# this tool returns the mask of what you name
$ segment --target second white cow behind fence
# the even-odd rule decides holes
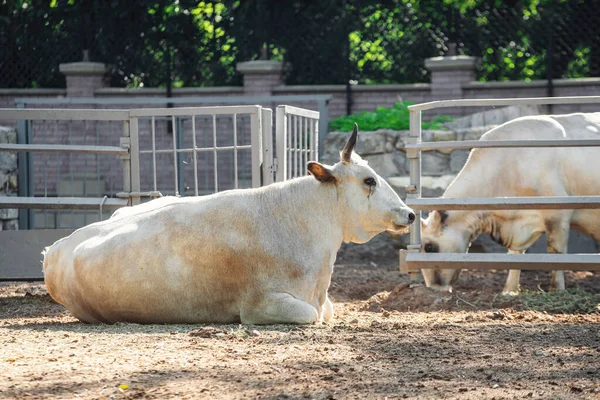
[[[485,197],[560,196],[592,196],[600,194],[600,149],[596,147],[580,147],[558,148],[519,148],[515,149],[479,148],[472,151],[466,164],[441,198]],[[487,233],[495,240],[515,253],[524,252],[545,232],[548,240],[548,253],[566,253],[570,227],[600,241],[600,209],[556,210],[539,209],[534,210],[452,211],[433,212],[423,221],[422,234],[422,249],[429,253],[466,252],[471,242],[480,234]],[[508,122],[489,131],[481,137],[481,141],[506,140],[541,140],[600,139],[600,113],[578,114],[522,117]],[[459,275],[460,269],[423,269],[424,280],[428,286],[449,289]],[[518,291],[520,270],[511,270],[504,291],[509,292]],[[564,276],[562,271],[552,271],[551,289],[565,290]]]
[[[400,199],[390,186],[353,152],[357,131],[356,127],[342,152],[341,161],[331,167],[315,162],[307,163],[310,175],[256,189],[233,190],[203,197],[183,198],[162,198],[118,213],[108,220],[89,225],[58,241],[47,250],[44,261],[45,282],[52,297],[65,306],[80,320],[91,323],[126,321],[142,323],[164,323],[239,322],[251,324],[286,323],[312,323],[329,320],[333,314],[333,306],[327,295],[336,254],[342,242],[364,243],[385,230],[400,231],[415,220],[415,214]]]

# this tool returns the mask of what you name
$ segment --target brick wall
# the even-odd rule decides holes
[[[380,85],[352,85],[350,98],[352,111],[373,111],[379,106],[391,106],[399,100],[408,100],[418,103],[442,99],[469,98],[542,97],[547,95],[546,81],[520,82],[474,82],[473,63],[471,58],[459,58],[453,60],[443,59],[428,63],[433,77],[430,84]],[[70,195],[66,191],[78,181],[85,182],[86,192],[91,195],[104,191],[113,193],[122,189],[122,161],[116,156],[65,155],[37,153],[33,155],[35,190],[36,195]],[[218,97],[327,94],[333,96],[328,105],[330,119],[346,114],[348,99],[345,85],[295,86],[282,85],[282,63],[257,61],[240,68],[244,75],[244,87],[173,88],[173,97]],[[101,65],[73,65],[63,69],[67,76],[68,89],[0,89],[0,107],[13,108],[17,98],[61,98],[84,97],[134,99],[152,97],[166,97],[165,89],[151,88],[131,89],[103,87],[103,69]],[[123,130],[119,123],[94,122],[69,124],[52,121],[34,124],[34,143],[62,143],[117,145]],[[600,78],[554,80],[554,96],[600,95]],[[157,157],[159,190],[174,190],[174,170],[172,153]],[[204,153],[198,157],[200,190],[212,190],[214,182],[214,160],[212,153]],[[219,178],[220,189],[231,187],[233,153],[222,152],[218,157],[219,168],[225,166]],[[153,183],[151,155],[142,155],[142,190],[152,190]],[[598,104],[584,105],[556,105],[552,110],[555,114],[579,111],[598,111]],[[212,143],[211,122],[198,120],[199,146]],[[167,130],[167,121],[157,124],[156,137],[164,146],[172,146],[172,135]],[[242,187],[249,178],[250,153],[238,158],[240,169],[247,171],[240,177]],[[140,142],[143,149],[150,149],[150,130],[147,122],[140,125]],[[188,156],[184,168],[185,185],[193,192],[193,167]],[[125,104],[93,106],[99,108],[116,108],[165,107],[166,104]],[[459,116],[479,111],[480,107],[445,109],[439,113]],[[238,120],[239,138],[243,141],[249,140],[249,121]],[[225,139],[232,130],[230,117],[218,121],[217,126]],[[27,107],[48,108],[86,108],[92,106],[60,104],[51,106],[33,105]],[[293,106],[317,110],[316,101],[289,102]],[[189,122],[184,126],[186,141],[191,137],[191,128]],[[16,127],[16,121],[0,121],[3,126]],[[424,114],[424,119],[434,115],[433,111]],[[274,109],[278,104],[262,104]],[[198,104],[179,104],[176,106],[192,106]]]

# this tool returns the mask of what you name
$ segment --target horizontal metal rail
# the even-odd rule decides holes
[[[287,105],[282,105],[284,106],[280,106],[284,111],[285,114],[292,114],[296,116],[304,117],[314,119],[319,119],[320,113],[316,111],[310,110],[305,109]]]
[[[441,108],[468,106],[493,106],[516,105],[539,105],[562,104],[581,104],[600,103],[600,96],[573,96],[569,97],[556,97],[526,98],[513,98],[491,99],[471,99],[445,100],[435,101],[408,106],[409,111],[417,110],[422,111]]]
[[[225,146],[213,148],[198,148],[194,149],[190,148],[172,150],[174,149],[149,150],[142,150],[138,153],[143,154],[173,154],[174,152],[179,153],[191,153],[195,151],[200,153],[201,152],[207,152],[231,150],[235,150],[235,149],[239,150],[252,149],[252,145],[241,145],[237,146]]]
[[[124,121],[129,119],[129,110],[116,110],[78,109],[67,110],[63,109],[8,109],[4,108],[0,110],[0,120],[62,120],[78,120],[83,121],[87,120],[96,121]]]
[[[594,139],[567,139],[563,140],[482,140],[451,141],[439,142],[424,142],[416,144],[409,144],[405,145],[405,149],[417,149],[423,151],[430,150],[453,149],[488,148],[507,148],[530,147],[595,147],[600,146],[600,140]]]
[[[81,153],[128,155],[128,150],[118,146],[99,146],[77,145],[66,145],[44,144],[0,144],[0,151],[8,151],[17,152],[21,151],[28,152],[58,152]]]
[[[407,198],[405,202],[406,204],[416,210],[506,210],[551,209],[600,209],[600,196],[557,196],[537,197],[533,196],[531,197],[494,197],[490,198],[486,197],[478,198]]]
[[[333,95],[282,95],[280,96],[241,96],[219,97],[197,97],[193,96],[183,97],[174,97],[164,98],[156,97],[132,98],[128,97],[104,98],[57,98],[53,99],[45,98],[19,98],[15,99],[15,104],[104,104],[108,105],[115,104],[165,104],[169,103],[176,104],[187,104],[191,103],[200,104],[213,104],[217,103],[232,104],[230,103],[239,104],[244,102],[259,103],[269,102],[306,101],[328,101],[332,99]]]
[[[105,210],[114,210],[128,205],[128,201],[124,199],[106,198],[92,198],[70,197],[14,197],[0,197],[0,208],[8,208],[41,209],[64,210],[98,210],[101,208]]]
[[[449,269],[457,269],[474,268],[487,270],[492,269],[504,270],[509,269],[538,270],[560,270],[583,271],[595,271],[600,270],[600,255],[594,254],[511,254],[461,253],[420,253],[401,250],[401,265],[404,270],[408,265],[411,269],[428,269],[432,268]]]
[[[210,115],[220,115],[243,114],[258,114],[261,108],[259,105],[251,105],[249,106],[230,106],[198,107],[159,108],[135,109],[131,109],[129,112],[132,117],[180,116]]]

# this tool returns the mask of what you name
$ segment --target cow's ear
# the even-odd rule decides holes
[[[333,175],[331,170],[325,166],[319,163],[314,161],[309,161],[307,165],[308,172],[315,177],[318,181],[323,182],[335,182],[336,180],[335,176]]]
[[[439,225],[443,225],[446,220],[448,216],[448,213],[445,211],[440,211],[434,210],[433,212],[432,210],[433,219],[435,222],[441,224]]]

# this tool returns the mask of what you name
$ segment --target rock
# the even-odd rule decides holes
[[[1,127],[0,125],[0,143],[4,143],[15,144],[17,143],[17,133],[16,129],[7,127]]]
[[[0,170],[0,191],[3,191],[7,182],[9,182],[9,180],[12,175],[2,172],[2,170]],[[10,187],[10,182],[9,185]]]
[[[4,152],[0,152],[0,172],[9,173],[17,170],[17,158],[16,153]]]
[[[431,151],[422,153],[422,175],[428,175],[439,176],[447,173],[450,169],[450,158],[436,151]]]
[[[458,149],[452,151],[450,155],[450,171],[453,173],[458,173],[462,169],[468,158],[471,150],[462,149]]]
[[[399,151],[394,151],[394,152],[375,155],[368,155],[363,157],[363,159],[368,161],[369,165],[380,175],[385,179],[391,176],[402,175],[407,174],[407,159],[405,154]]]
[[[540,106],[530,105],[524,106],[512,106],[490,109],[459,118],[444,124],[445,127],[451,130],[460,129],[489,125],[498,125],[508,121],[522,116],[531,115],[538,115],[542,114]]]
[[[16,209],[0,209],[0,220],[6,220],[17,219],[18,217],[18,210]]]
[[[433,134],[433,141],[437,142],[444,141],[455,141],[457,136],[455,131],[434,131]]]
[[[4,221],[2,224],[2,228],[1,229],[6,231],[11,230],[18,230],[19,225],[18,220],[15,219],[13,220]]]
[[[398,139],[398,135],[397,131],[383,129],[370,132],[361,132],[358,138],[356,146],[356,152],[361,155],[379,154],[388,152],[395,147],[395,145]]]
[[[9,184],[9,189],[13,190],[17,190],[18,188],[18,176],[15,174],[14,174],[10,176],[8,180]]]
[[[457,136],[457,140],[479,140],[483,134],[484,134],[496,126],[497,125],[487,125],[487,126],[467,128],[468,129],[457,129],[456,132]]]

